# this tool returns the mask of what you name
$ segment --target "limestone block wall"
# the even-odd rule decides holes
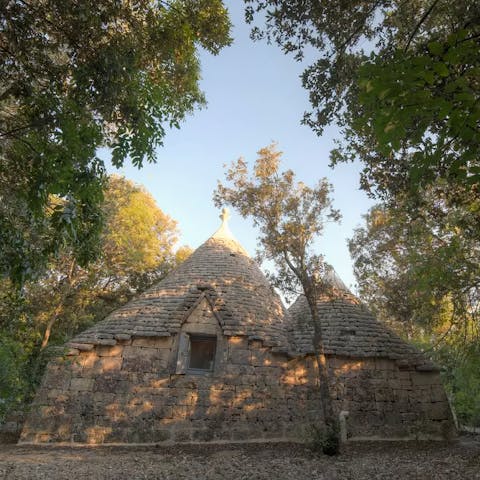
[[[134,443],[209,441],[274,440],[306,440],[310,426],[321,422],[313,360],[287,362],[286,355],[274,354],[259,341],[249,341],[243,336],[225,337],[219,343],[221,361],[213,373],[201,375],[175,374],[177,336],[152,338],[146,337],[120,341],[115,346],[97,346],[88,351],[72,351],[70,356],[61,357],[50,363],[23,430],[20,442]]]
[[[286,354],[275,353],[260,340],[240,335],[225,337],[220,322],[205,298],[186,313],[181,330],[176,335],[146,337],[118,336],[116,340],[98,340],[105,345],[82,344],[50,363],[26,421],[21,438],[21,442],[131,443],[272,440],[309,441],[312,425],[323,425],[316,364],[312,355],[289,358]],[[350,438],[393,438],[440,437],[448,433],[452,425],[449,406],[437,372],[423,372],[413,369],[400,369],[394,361],[385,359],[357,359],[331,355],[328,360],[332,382],[331,388],[336,412],[348,411],[347,432]],[[179,368],[179,360],[185,357],[181,339],[198,333],[216,337],[216,351],[213,371],[195,374],[184,368]]]
[[[347,426],[348,437],[361,439],[366,438],[433,438],[437,439],[449,437],[453,432],[454,426],[448,401],[438,371],[420,371],[413,369],[400,369],[392,359],[355,359],[344,357],[330,357],[328,361],[333,385],[332,394],[337,412],[348,411]]]

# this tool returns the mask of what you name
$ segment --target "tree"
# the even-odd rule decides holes
[[[35,280],[26,281],[20,292],[9,279],[0,280],[0,358],[5,369],[0,367],[0,392],[5,393],[6,402],[0,405],[0,417],[12,406],[22,402],[31,394],[33,385],[40,379],[45,363],[49,356],[49,345],[61,345],[79,331],[102,319],[109,313],[162,278],[188,256],[192,249],[184,246],[175,251],[178,235],[177,223],[159,208],[150,194],[141,187],[119,176],[111,176],[106,184],[105,199],[102,205],[105,227],[102,233],[98,258],[87,267],[81,267],[68,245],[56,258],[50,260],[47,271]]]
[[[113,175],[109,179],[105,200],[103,207],[106,224],[102,237],[102,258],[99,264],[103,276],[107,278],[109,282],[120,283],[122,278],[129,282],[132,276],[155,270],[163,264],[171,263],[175,244],[178,240],[177,222],[164,213],[157,205],[153,197],[143,188],[121,177]]]
[[[160,209],[153,198],[145,189],[122,177],[110,176],[108,182],[102,207],[105,225],[100,244],[101,250],[97,259],[86,268],[79,265],[75,257],[69,249],[64,250],[61,256],[49,264],[48,272],[37,281],[29,285],[29,296],[44,299],[37,308],[32,301],[32,307],[38,326],[44,325],[42,348],[47,346],[53,326],[61,321],[58,340],[63,341],[77,331],[102,318],[109,312],[162,278],[177,265],[177,256],[174,249],[178,239],[177,223]]]
[[[468,188],[458,188],[455,194],[457,198],[463,198],[463,204],[453,207],[447,203],[452,192],[443,192],[438,185],[422,192],[420,207],[414,215],[406,208],[389,208],[384,205],[375,206],[365,217],[365,226],[358,228],[349,243],[361,297],[376,314],[382,320],[427,351],[444,369],[443,374],[447,389],[451,392],[458,417],[463,424],[480,426],[480,386],[478,376],[478,360],[480,333],[480,242],[478,236],[480,199],[472,197]],[[443,190],[452,188],[444,183]]]
[[[242,216],[252,218],[254,225],[260,228],[260,260],[272,260],[277,273],[271,276],[275,285],[288,294],[300,291],[304,293],[309,305],[314,333],[313,346],[318,367],[320,395],[329,440],[333,440],[333,449],[324,448],[326,453],[336,453],[338,448],[338,435],[336,422],[329,390],[329,375],[323,345],[322,330],[317,303],[320,294],[328,293],[327,285],[322,280],[326,266],[322,256],[313,252],[314,243],[323,230],[326,220],[339,220],[339,213],[331,207],[330,193],[331,188],[326,179],[322,179],[312,188],[301,182],[296,182],[294,173],[290,170],[279,173],[281,152],[277,151],[274,144],[260,150],[251,175],[245,161],[241,159],[231,165],[226,175],[226,180],[231,186],[220,183],[214,195],[214,201],[217,206],[228,204],[237,209]]]
[[[314,56],[318,57],[302,74],[302,84],[309,92],[312,111],[305,114],[303,121],[320,135],[326,125],[335,122],[340,125],[345,141],[331,153],[332,163],[360,158],[364,164],[361,182],[364,189],[383,198],[392,198],[399,192],[408,192],[414,195],[422,188],[443,179],[454,185],[469,184],[477,189],[480,181],[480,166],[478,154],[480,138],[480,6],[473,0],[454,2],[447,0],[355,0],[347,2],[340,0],[245,0],[247,22],[253,22],[256,15],[265,20],[265,27],[253,27],[252,36],[256,39],[265,38],[280,45],[285,53],[293,54],[298,61]]]
[[[416,325],[431,330],[437,326],[449,328],[454,325],[456,329],[467,328],[471,320],[476,319],[479,329],[480,287],[480,268],[478,264],[480,253],[480,241],[478,237],[480,200],[471,198],[468,188],[463,189],[465,204],[454,208],[448,204],[450,186],[444,184],[443,192],[439,187],[426,189],[422,194],[420,208],[413,214],[406,208],[389,208],[384,205],[375,206],[365,217],[366,226],[357,229],[349,244],[361,295],[383,320],[394,320],[404,325],[409,332]],[[457,190],[456,194],[459,198],[463,194]]]
[[[79,263],[84,266],[94,255],[100,234],[102,220],[100,208],[106,167],[96,153],[101,145],[111,148],[113,165],[120,166],[129,158],[135,166],[141,167],[144,160],[154,161],[155,148],[162,143],[167,128],[179,126],[186,114],[206,102],[199,88],[200,68],[197,56],[198,47],[216,55],[229,41],[230,20],[221,0],[122,1],[110,0],[40,0],[0,0],[0,275],[8,275],[19,283],[39,272],[51,256],[68,244]],[[63,200],[51,204],[52,194]]]

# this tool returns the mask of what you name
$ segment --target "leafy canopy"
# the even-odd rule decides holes
[[[188,256],[191,251],[187,246],[176,250],[178,232],[177,223],[159,208],[150,194],[141,187],[121,177],[111,176],[106,183],[105,199],[101,206],[105,220],[105,228],[102,233],[98,258],[85,268],[79,265],[69,247],[63,248],[57,258],[51,258],[46,271],[36,279],[25,282],[21,294],[8,279],[0,280],[0,391],[4,403],[0,402],[0,420],[6,411],[22,402],[31,394],[33,385],[40,379],[43,366],[50,353],[48,346],[62,344],[78,332],[102,319],[109,313],[162,278]]]
[[[185,246],[177,256],[176,249],[178,233],[177,223],[159,208],[151,195],[141,187],[119,176],[110,176],[105,191],[105,199],[101,206],[106,225],[101,235],[99,256],[86,267],[81,267],[70,248],[65,247],[57,257],[49,261],[47,271],[34,281],[26,282],[23,288],[23,298],[29,305],[29,314],[35,318],[35,330],[42,331],[53,318],[56,326],[60,324],[58,339],[62,340],[94,321],[103,317],[109,311],[143,290],[161,278],[189,253]],[[7,328],[16,315],[5,314],[0,316],[0,328]],[[15,305],[13,297],[4,299],[5,305]]]
[[[99,147],[110,147],[113,165],[120,166],[129,158],[139,168],[145,160],[154,161],[155,148],[162,143],[167,128],[178,127],[186,114],[206,102],[199,88],[200,68],[197,51],[202,48],[214,54],[230,43],[230,20],[221,0],[122,1],[112,0],[12,0],[0,2],[0,199],[0,272],[20,281],[41,270],[48,258],[66,244],[72,247],[78,260],[84,265],[91,256],[100,234],[102,189],[105,178],[105,165],[96,153]],[[58,196],[63,201],[51,203],[51,195]]]
[[[391,208],[381,205],[374,207],[365,217],[365,226],[357,229],[349,244],[361,295],[383,320],[403,322],[407,329],[415,326],[429,329],[448,328],[455,324],[458,329],[469,328],[470,321],[476,322],[479,335],[480,333],[480,269],[478,261],[480,257],[480,241],[478,237],[480,226],[480,199],[472,196],[469,187],[458,188],[456,193],[457,201],[454,207],[448,203],[451,193],[451,187],[445,183],[422,191],[421,203],[415,212],[401,206]]]
[[[323,257],[314,251],[315,244],[323,230],[326,220],[339,221],[340,213],[332,208],[330,194],[332,187],[324,177],[313,187],[296,181],[294,172],[290,170],[283,172],[279,171],[282,152],[277,151],[276,145],[272,144],[258,151],[258,157],[250,174],[246,161],[241,158],[232,164],[226,174],[226,179],[232,186],[219,183],[213,199],[217,206],[228,204],[234,207],[244,218],[249,216],[260,230],[259,242],[261,247],[258,259],[273,261],[276,273],[272,278],[278,287],[282,289],[286,294],[299,293],[302,287],[316,278],[320,278],[325,266]]]
[[[227,172],[226,179],[230,186],[219,183],[214,196],[215,205],[229,204],[238,210],[243,217],[250,217],[260,230],[259,242],[260,246],[259,259],[273,262],[276,272],[269,275],[274,284],[287,295],[304,294],[308,302],[311,314],[313,333],[312,344],[318,368],[319,390],[326,427],[325,438],[321,443],[324,453],[331,455],[338,453],[339,441],[337,421],[335,417],[329,387],[329,374],[324,352],[322,330],[318,313],[317,301],[320,294],[329,294],[329,286],[324,280],[329,268],[320,254],[315,253],[315,244],[323,230],[326,220],[339,221],[340,213],[333,209],[330,198],[331,186],[324,177],[313,188],[296,181],[294,171],[279,172],[281,154],[273,144],[258,151],[258,156],[251,174],[245,161],[241,159],[233,163]]]
[[[103,275],[109,272],[114,272],[117,278],[134,274],[140,274],[157,269],[163,262],[170,262],[178,237],[177,223],[160,209],[151,195],[145,189],[122,177],[114,175],[109,177],[105,200],[102,206],[106,223],[102,236],[102,268],[105,268]]]
[[[300,0],[246,0],[246,20],[253,23],[256,17],[265,21],[265,27],[253,27],[252,36],[256,39],[264,38],[279,45],[285,53],[293,54],[297,60],[314,59],[301,76],[303,85],[309,92],[312,109],[302,120],[320,135],[325,127],[334,121],[341,126],[345,140],[331,155],[332,163],[360,158],[365,166],[362,175],[362,188],[387,199],[401,190],[413,193],[441,178],[453,184],[467,183],[478,186],[480,175],[478,148],[480,140],[480,5],[474,0],[453,1],[447,0]]]

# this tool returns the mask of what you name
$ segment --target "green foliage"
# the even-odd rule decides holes
[[[479,336],[478,327],[472,323],[466,328],[462,325],[451,329],[447,338],[433,348],[430,342],[431,338],[435,336],[435,331],[426,336],[417,334],[414,338],[418,347],[423,349],[430,353],[435,362],[442,366],[442,377],[443,383],[451,399],[459,424],[480,429],[480,363]]]
[[[311,437],[310,441],[311,449],[316,452],[321,452],[327,455],[332,456],[336,455],[340,453],[340,434],[337,428],[333,427],[328,427],[320,428],[315,425],[313,425],[311,429]]]
[[[20,283],[40,272],[47,262],[67,245],[83,267],[95,256],[102,226],[101,207],[105,175],[105,163],[95,155],[100,146],[111,148],[113,165],[120,166],[129,158],[135,166],[141,167],[144,161],[154,161],[155,148],[161,144],[167,128],[178,128],[185,115],[206,103],[199,87],[200,67],[196,53],[200,47],[214,54],[230,43],[228,14],[221,0],[173,0],[169,2],[97,0],[93,1],[53,0],[43,2],[15,0],[0,2],[1,42],[0,71],[0,272]],[[51,207],[52,194],[62,200]]]
[[[56,352],[52,349],[40,350],[39,346],[40,334],[33,325],[27,330],[20,320],[16,326],[18,330],[10,325],[9,329],[0,329],[0,424],[12,412],[25,410],[27,404],[32,400],[35,390],[40,383],[46,364]],[[28,313],[28,305],[26,301],[25,310]]]
[[[325,449],[333,454],[337,452],[334,443],[329,444],[338,433],[335,427],[337,422],[333,410],[332,401],[329,390],[329,375],[324,352],[322,331],[319,319],[317,303],[319,295],[330,293],[331,287],[324,279],[329,268],[321,255],[314,252],[314,244],[319,238],[327,221],[339,221],[340,213],[334,209],[330,198],[331,186],[324,177],[312,187],[296,181],[294,171],[279,172],[281,155],[274,144],[260,150],[251,173],[246,162],[242,158],[232,164],[226,175],[227,186],[219,182],[214,195],[215,205],[229,204],[238,210],[243,217],[250,217],[260,230],[259,242],[260,246],[259,259],[271,261],[275,267],[276,272],[268,274],[274,285],[288,295],[304,294],[308,302],[311,315],[313,332],[312,345],[318,366],[319,390],[324,417],[329,436],[325,443]]]
[[[29,400],[34,387],[38,384],[46,355],[39,354],[39,343],[42,336],[35,326],[35,322],[29,310],[29,300],[8,280],[0,280],[0,423],[8,412],[22,409],[24,402]]]
[[[20,403],[22,399],[22,395],[25,390],[27,379],[22,367],[22,361],[25,362],[25,354],[20,344],[7,337],[5,334],[2,334],[0,341],[0,421],[2,421],[6,413]]]
[[[448,376],[446,379],[447,388],[451,391],[454,401],[454,406],[459,422],[464,425],[480,428],[480,356],[480,352],[476,351],[476,355],[468,357],[465,361],[448,371]]]
[[[366,226],[357,229],[349,245],[354,262],[354,269],[359,285],[359,292],[379,317],[386,321],[394,320],[403,323],[407,330],[415,325],[430,328],[440,325],[464,324],[473,316],[478,319],[480,294],[480,268],[478,262],[480,255],[480,241],[478,237],[480,226],[480,203],[475,191],[467,187],[457,188],[455,192],[445,184],[439,184],[424,191],[416,209],[403,206],[407,199],[397,197],[395,209],[380,205],[373,208],[366,216]],[[453,205],[449,202],[454,193],[456,200]]]
[[[479,184],[480,168],[478,154],[480,123],[480,9],[477,1],[423,0],[398,1],[386,0],[355,0],[347,2],[340,0],[245,0],[247,22],[254,22],[257,16],[266,23],[264,27],[255,26],[251,32],[254,39],[264,38],[279,45],[285,53],[293,54],[297,60],[314,59],[302,74],[303,85],[309,92],[312,110],[305,114],[303,121],[319,134],[334,121],[342,128],[345,141],[330,154],[332,163],[360,158],[365,166],[362,175],[362,187],[372,193],[388,198],[402,191],[415,193],[424,186],[434,183],[440,178],[454,185]]]
[[[105,200],[101,206],[105,220],[105,226],[100,239],[100,252],[96,260],[86,268],[78,263],[70,247],[65,247],[56,257],[50,260],[47,271],[36,279],[25,282],[21,291],[10,280],[2,279],[0,287],[0,399],[0,416],[9,410],[19,407],[29,400],[42,375],[45,364],[57,346],[65,342],[79,331],[104,318],[107,314],[156,282],[190,254],[188,246],[175,251],[178,234],[176,222],[160,210],[150,194],[141,187],[121,177],[113,176],[106,181]]]
[[[446,37],[421,46],[414,52],[397,48],[391,55],[388,61],[374,54],[358,69],[359,83],[359,100],[363,108],[361,115],[352,120],[350,134],[359,140],[371,137],[376,139],[376,150],[382,158],[401,161],[402,155],[407,157],[402,169],[387,169],[385,163],[370,162],[368,176],[370,183],[374,183],[382,193],[395,192],[400,188],[413,189],[432,184],[439,175],[452,184],[478,184],[480,180],[480,165],[478,161],[478,147],[480,143],[480,89],[479,85],[480,67],[479,43],[473,34],[473,30],[461,29]]]
[[[480,226],[480,203],[475,190],[467,187],[445,192],[446,184],[441,184],[424,190],[415,212],[410,208],[403,208],[402,199],[397,197],[398,208],[388,208],[382,205],[374,207],[366,216],[366,225],[358,229],[349,244],[361,296],[378,317],[429,354],[439,364],[444,368],[444,380],[451,393],[460,421],[470,426],[479,424],[480,392],[479,388],[480,376],[479,353],[478,348],[480,337],[480,244],[478,233]],[[454,194],[456,200],[453,205],[449,201]]]

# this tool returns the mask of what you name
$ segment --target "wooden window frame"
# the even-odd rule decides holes
[[[217,337],[213,335],[203,334],[195,334],[191,333],[189,336],[190,345],[189,352],[187,371],[187,373],[194,374],[198,374],[196,375],[202,374],[213,373],[215,366],[215,362],[217,350]],[[191,368],[190,366],[192,351],[192,341],[213,341],[214,345],[212,360],[212,365],[210,369],[205,369]]]
[[[214,373],[216,367],[218,343],[217,335],[198,333],[194,333],[180,332],[176,369],[175,374],[182,374],[205,375]],[[192,339],[206,339],[214,341],[214,349],[211,369],[200,369],[190,368],[191,352]]]

